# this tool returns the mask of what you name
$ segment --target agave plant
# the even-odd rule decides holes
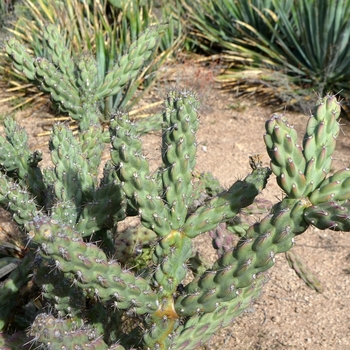
[[[233,1],[224,0],[217,2],[210,0],[203,0],[203,6],[193,6],[193,10],[189,11],[191,24],[196,28],[194,32],[201,47],[208,48],[203,42],[202,38],[215,43],[220,50],[225,53],[224,57],[233,67],[223,76],[218,78],[230,88],[243,83],[243,88],[252,84],[256,86],[256,90],[270,93],[293,105],[301,104],[308,109],[307,99],[297,97],[294,92],[299,91],[300,95],[310,95],[311,88],[321,95],[326,91],[340,91],[345,98],[349,95],[348,83],[350,76],[347,68],[350,62],[350,53],[348,46],[350,35],[350,2],[346,0],[331,0],[326,2],[321,0],[302,0],[298,1],[258,0]],[[188,10],[188,0],[183,0],[183,2]]]
[[[252,31],[256,30],[258,35],[262,37],[268,42],[273,42],[274,36],[269,24],[275,15],[275,5],[273,0],[248,0],[240,1],[222,0],[218,1],[212,0],[195,0],[196,5],[193,7],[193,1],[187,0],[181,0],[181,4],[186,9],[193,36],[189,39],[196,43],[199,47],[209,54],[225,49],[232,50],[235,43],[239,49],[246,38],[247,34],[251,37]],[[290,11],[293,1],[287,0],[280,5],[287,14]],[[251,46],[256,45],[252,39]]]

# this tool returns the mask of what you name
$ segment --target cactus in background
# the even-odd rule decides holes
[[[112,96],[119,94],[130,81],[139,75],[144,63],[148,60],[157,46],[159,35],[165,31],[166,25],[159,25],[147,28],[129,48],[127,53],[122,56],[102,78],[96,59],[87,54],[81,54],[78,59],[71,56],[65,42],[64,36],[59,34],[58,29],[53,25],[49,25],[43,29],[44,44],[47,52],[46,57],[33,57],[19,41],[13,37],[6,40],[5,45],[5,51],[12,60],[14,67],[25,75],[29,82],[35,85],[41,90],[50,94],[51,100],[62,112],[66,113],[79,124],[81,131],[89,128],[88,122],[91,118],[91,114],[96,116],[95,124],[101,121],[107,122],[109,115],[103,115],[100,109],[102,101]],[[152,118],[154,127],[160,129],[160,116]],[[108,114],[112,111],[108,110]]]
[[[0,139],[1,156],[0,163],[0,205],[11,213],[14,220],[28,240],[24,256],[2,285],[0,296],[0,348],[15,348],[20,344],[60,348],[131,349],[196,349],[222,328],[227,326],[258,298],[267,279],[265,272],[274,265],[276,254],[289,251],[294,246],[294,237],[304,232],[311,225],[326,229],[349,231],[349,168],[330,174],[331,162],[339,127],[340,105],[335,96],[328,95],[319,99],[314,113],[309,119],[301,148],[298,143],[296,131],[288,123],[284,115],[274,115],[266,123],[265,143],[278,184],[285,193],[285,197],[273,206],[263,219],[248,227],[239,218],[243,211],[254,210],[250,206],[265,187],[272,170],[255,163],[251,173],[225,191],[206,174],[199,177],[195,174],[197,141],[196,134],[199,126],[197,96],[190,91],[170,91],[166,99],[162,125],[161,166],[153,173],[144,154],[137,124],[133,123],[125,113],[119,111],[112,115],[109,127],[110,159],[104,164],[103,175],[99,176],[104,137],[96,105],[90,105],[84,111],[65,102],[81,125],[77,136],[65,125],[57,124],[53,128],[49,144],[53,167],[45,169],[40,168],[41,153],[29,151],[26,134],[12,119],[5,119],[5,137]],[[211,266],[203,261],[193,245],[194,237],[215,230],[217,234],[212,233],[220,256]],[[104,94],[120,84],[123,74],[118,69],[91,94]],[[118,222],[131,215],[138,215],[142,226],[119,233]],[[238,235],[237,241],[220,242],[220,231],[225,225]],[[126,55],[121,65],[129,68],[137,61],[135,56]],[[78,72],[91,72],[86,68],[91,63],[88,57]],[[136,53],[144,47],[142,41],[134,47]],[[26,314],[25,323],[22,316],[25,308],[35,310]],[[22,331],[30,324],[29,331],[24,335]],[[65,85],[70,85],[67,70]]]

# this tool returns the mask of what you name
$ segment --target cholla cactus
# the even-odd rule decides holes
[[[314,114],[310,117],[302,147],[298,145],[296,132],[283,116],[274,115],[266,124],[265,142],[278,183],[285,193],[285,198],[274,206],[264,219],[247,228],[240,230],[238,243],[230,249],[223,247],[221,256],[208,269],[203,265],[195,271],[194,278],[190,279],[191,261],[201,262],[193,246],[193,239],[235,218],[243,208],[249,207],[265,186],[272,170],[258,166],[244,179],[236,182],[228,189],[201,200],[194,178],[197,142],[196,133],[199,126],[196,95],[189,91],[170,91],[165,102],[161,150],[162,166],[153,174],[144,155],[137,127],[125,113],[117,112],[111,118],[109,130],[112,160],[106,162],[101,180],[98,173],[103,147],[102,129],[93,111],[84,114],[84,126],[76,137],[65,125],[54,125],[49,146],[53,164],[53,168],[41,169],[39,152],[29,152],[25,133],[11,118],[5,121],[6,137],[0,139],[1,155],[0,204],[13,214],[14,220],[28,238],[27,253],[17,268],[9,276],[0,292],[0,328],[18,328],[18,320],[12,315],[22,309],[18,299],[22,287],[29,282],[28,304],[35,306],[35,313],[25,315],[30,327],[27,333],[19,331],[12,337],[1,334],[0,343],[2,348],[13,348],[25,344],[43,345],[47,348],[114,349],[196,349],[220,329],[229,325],[259,296],[266,279],[265,272],[274,265],[276,254],[289,251],[293,245],[295,236],[302,233],[311,225],[326,229],[349,231],[349,169],[341,170],[330,176],[331,157],[339,130],[338,119],[341,107],[334,96],[327,96],[319,100]],[[118,241],[118,222],[129,215],[138,215],[145,229],[137,232],[137,241],[146,242],[150,248],[148,264],[125,264],[125,257],[114,244]]]
[[[70,50],[65,43],[65,39],[54,25],[49,25],[43,29],[44,44],[47,58],[41,57],[33,57],[29,50],[13,37],[6,40],[5,45],[5,51],[12,61],[15,68],[24,74],[27,79],[42,91],[49,94],[54,104],[63,112],[68,113],[71,118],[79,123],[79,127],[82,131],[88,128],[92,113],[96,114],[97,120],[107,122],[108,116],[102,115],[101,110],[102,101],[120,93],[129,82],[140,74],[140,70],[156,48],[160,34],[164,32],[166,25],[159,25],[150,27],[134,42],[130,46],[128,50],[105,76],[101,77],[100,71],[102,67],[97,67],[97,60],[89,54],[85,53],[78,58],[70,54]],[[159,117],[155,116],[152,121],[154,127],[159,128]]]

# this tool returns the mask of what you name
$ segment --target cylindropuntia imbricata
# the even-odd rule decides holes
[[[332,155],[339,130],[340,105],[335,96],[328,95],[318,100],[314,114],[309,119],[302,145],[298,145],[297,134],[284,115],[273,115],[266,123],[265,143],[277,181],[285,195],[260,222],[233,230],[239,237],[236,244],[218,239],[219,231],[212,235],[221,256],[208,268],[192,245],[194,238],[234,220],[241,211],[251,205],[266,185],[271,169],[258,165],[245,178],[236,182],[227,190],[196,185],[195,165],[197,144],[196,135],[199,126],[196,95],[190,91],[169,91],[163,115],[161,156],[162,164],[156,172],[151,172],[149,163],[143,152],[137,124],[131,121],[126,113],[116,112],[109,122],[110,160],[106,162],[101,179],[98,174],[103,146],[102,128],[94,107],[83,115],[83,126],[75,137],[66,125],[55,124],[49,144],[53,167],[44,170],[39,167],[40,153],[29,151],[25,132],[11,118],[5,121],[5,137],[0,139],[1,156],[0,205],[13,214],[13,218],[27,238],[27,253],[3,284],[0,295],[0,347],[7,349],[23,346],[42,345],[48,348],[113,349],[195,349],[207,342],[218,330],[229,325],[258,298],[267,279],[265,272],[274,265],[276,254],[289,251],[294,246],[294,237],[304,232],[311,225],[324,229],[350,231],[348,182],[350,178],[349,168],[330,174]],[[129,231],[131,235],[118,236],[118,222],[129,215],[138,215],[144,229]],[[147,263],[138,264],[133,248],[143,242],[149,247]],[[114,87],[112,80],[100,86],[99,91],[104,93]],[[26,305],[19,304],[18,298],[26,284]],[[122,248],[114,244],[120,239],[135,246]],[[202,198],[197,191],[202,188],[208,188],[209,197]],[[74,108],[74,115],[79,122],[79,108]],[[127,264],[128,256],[136,262]],[[26,61],[27,69],[33,67]],[[193,267],[193,278],[189,272]]]

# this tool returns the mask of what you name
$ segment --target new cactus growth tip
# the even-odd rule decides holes
[[[225,191],[207,175],[195,176],[198,121],[198,102],[195,93],[184,91],[169,91],[165,102],[162,125],[161,166],[153,173],[145,155],[137,124],[130,120],[127,113],[117,112],[111,116],[109,125],[110,159],[104,166],[103,174],[99,176],[104,139],[97,108],[91,108],[81,116],[79,104],[83,97],[76,98],[71,94],[74,104],[63,104],[83,126],[75,136],[66,125],[58,124],[53,127],[49,146],[53,166],[45,169],[39,167],[41,157],[39,152],[29,150],[25,131],[10,118],[5,121],[5,137],[0,138],[0,205],[11,213],[27,241],[24,257],[6,279],[0,292],[0,348],[13,349],[40,346],[50,349],[160,349],[185,350],[196,349],[222,328],[228,326],[259,297],[267,278],[266,271],[274,265],[276,254],[287,252],[293,247],[295,236],[304,233],[311,224],[321,229],[349,231],[350,169],[344,169],[331,174],[331,162],[339,127],[340,104],[334,96],[328,95],[318,100],[315,111],[309,119],[302,144],[298,145],[298,135],[284,115],[273,115],[266,123],[265,145],[271,160],[271,167],[254,166],[251,173]],[[284,199],[275,204],[264,218],[250,226],[237,217],[252,204],[266,185],[272,169],[284,194]],[[201,258],[193,245],[194,238],[210,231],[220,256],[211,266]],[[27,71],[27,76],[37,79],[40,67],[47,86],[53,77],[45,73],[49,65],[32,64],[27,59],[15,63]],[[120,69],[96,89],[95,98],[116,88],[124,77]],[[120,232],[117,225],[124,218],[138,214],[141,226]],[[66,86],[73,71],[65,68],[67,61],[62,59],[59,76],[64,74]],[[305,280],[313,282],[305,268],[290,256]],[[223,237],[225,226],[238,237],[236,245],[229,237]],[[20,48],[15,45],[10,55],[19,55]],[[135,59],[127,54],[121,66]],[[19,303],[19,295],[25,295],[25,302]],[[95,70],[89,69],[78,68],[88,74]]]

